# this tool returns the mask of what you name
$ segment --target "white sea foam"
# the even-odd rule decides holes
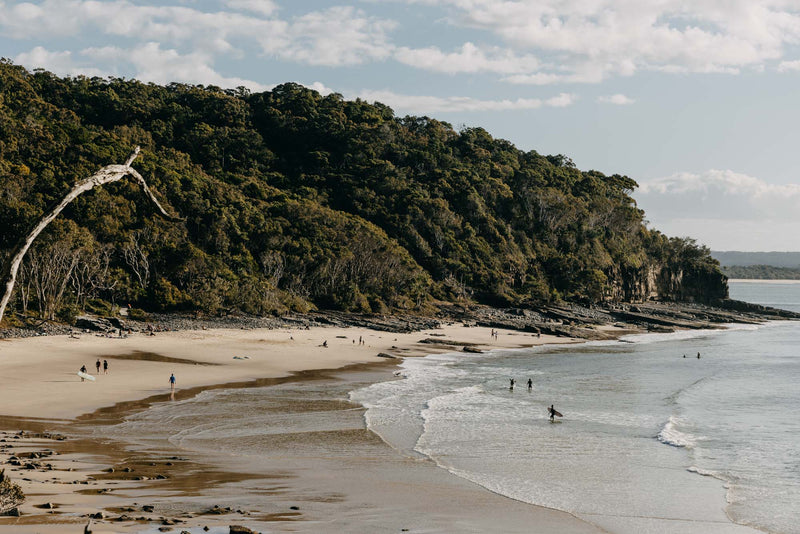
[[[691,449],[695,447],[697,443],[697,438],[688,432],[684,432],[678,429],[681,425],[681,420],[672,414],[659,433],[657,439],[663,443],[671,446]]]

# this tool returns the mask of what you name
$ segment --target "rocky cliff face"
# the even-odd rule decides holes
[[[650,264],[638,268],[626,269],[615,276],[608,276],[612,280],[611,289],[606,300],[612,302],[621,302],[638,303],[656,300],[679,302],[694,302],[707,303],[728,298],[727,277],[717,269],[709,268],[685,268],[659,264]]]

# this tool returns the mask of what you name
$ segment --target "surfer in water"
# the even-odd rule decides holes
[[[554,405],[550,404],[552,405],[548,408],[548,411],[550,415],[550,421],[554,423],[555,419],[556,410],[554,409]]]
[[[698,352],[697,355],[697,359],[700,359],[701,357],[700,352]]]
[[[527,382],[527,387],[529,391],[532,389],[532,380],[530,377]]]
[[[513,391],[515,384],[515,380],[514,378],[510,378],[510,384],[509,388],[512,392]]]

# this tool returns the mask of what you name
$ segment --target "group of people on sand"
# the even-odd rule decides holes
[[[101,366],[103,370],[103,374],[108,374],[108,370],[109,366],[108,361],[104,359],[102,361],[98,358],[95,365],[96,365],[97,374],[100,375]],[[81,365],[80,372],[87,375],[87,369],[86,365]],[[85,381],[85,377],[81,377],[81,382]]]

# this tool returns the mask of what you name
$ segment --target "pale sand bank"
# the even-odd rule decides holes
[[[439,339],[475,344],[481,348],[514,348],[569,340],[545,335],[538,338],[534,335],[516,332],[501,332],[497,340],[492,340],[489,328],[457,326],[444,326],[436,331],[405,334],[374,331],[356,328],[331,328],[256,330],[237,330],[221,329],[198,331],[163,332],[153,336],[135,334],[127,338],[107,338],[83,333],[78,340],[62,335],[0,341],[0,415],[41,418],[67,419],[124,401],[136,400],[169,391],[169,374],[175,373],[178,389],[182,389],[261,378],[285,376],[293,372],[315,369],[333,369],[352,364],[378,361],[377,353],[413,356],[440,351],[460,350],[462,346],[441,346],[417,343],[433,334]],[[109,361],[109,373],[97,376],[95,382],[82,382],[76,374],[83,364],[91,375],[96,375],[95,363],[97,359]],[[157,361],[160,357],[174,359],[170,361]],[[365,343],[358,346],[359,335]],[[328,347],[321,346],[327,340]]]
[[[30,499],[22,508],[23,519],[0,519],[0,531],[25,533],[78,532],[86,520],[81,516],[103,510],[113,516],[136,501],[130,512],[131,517],[149,516],[151,523],[94,523],[93,532],[158,532],[152,513],[144,513],[138,508],[144,501],[157,503],[156,516],[184,518],[172,531],[200,532],[201,524],[223,533],[227,524],[247,524],[266,532],[395,532],[406,527],[412,532],[545,532],[586,533],[603,531],[566,513],[524,504],[499,496],[436,467],[430,462],[401,457],[363,427],[363,411],[353,411],[353,427],[342,454],[268,455],[267,468],[280,472],[274,480],[269,473],[253,474],[255,481],[220,474],[218,484],[209,484],[209,465],[223,468],[234,459],[221,455],[200,466],[178,460],[168,469],[162,457],[147,464],[170,473],[167,481],[119,480],[119,465],[135,465],[135,473],[144,472],[122,444],[79,441],[55,442],[37,437],[5,440],[0,460],[7,460],[9,455],[51,448],[67,453],[38,460],[54,469],[26,470],[10,468],[13,479],[21,481]],[[169,393],[168,376],[175,372],[179,389],[290,375],[294,372],[315,369],[335,369],[352,364],[386,361],[376,354],[413,355],[458,350],[462,347],[417,343],[423,338],[436,338],[476,344],[481,348],[515,348],[571,340],[503,331],[493,340],[488,328],[451,326],[428,332],[397,334],[354,328],[329,328],[266,330],[215,330],[137,335],[121,340],[84,335],[79,339],[48,337],[0,342],[0,414],[29,418],[70,419],[104,406]],[[244,512],[218,517],[199,514],[210,501],[241,503]],[[98,376],[96,382],[81,382],[76,373],[82,364],[94,375],[96,358],[109,360],[109,374]],[[104,481],[100,475],[109,464],[117,465],[117,474]],[[57,516],[36,507],[47,502],[58,503]],[[301,511],[288,513],[290,502],[304,502]],[[387,376],[385,370],[371,379]],[[358,346],[359,335],[366,343]]]

